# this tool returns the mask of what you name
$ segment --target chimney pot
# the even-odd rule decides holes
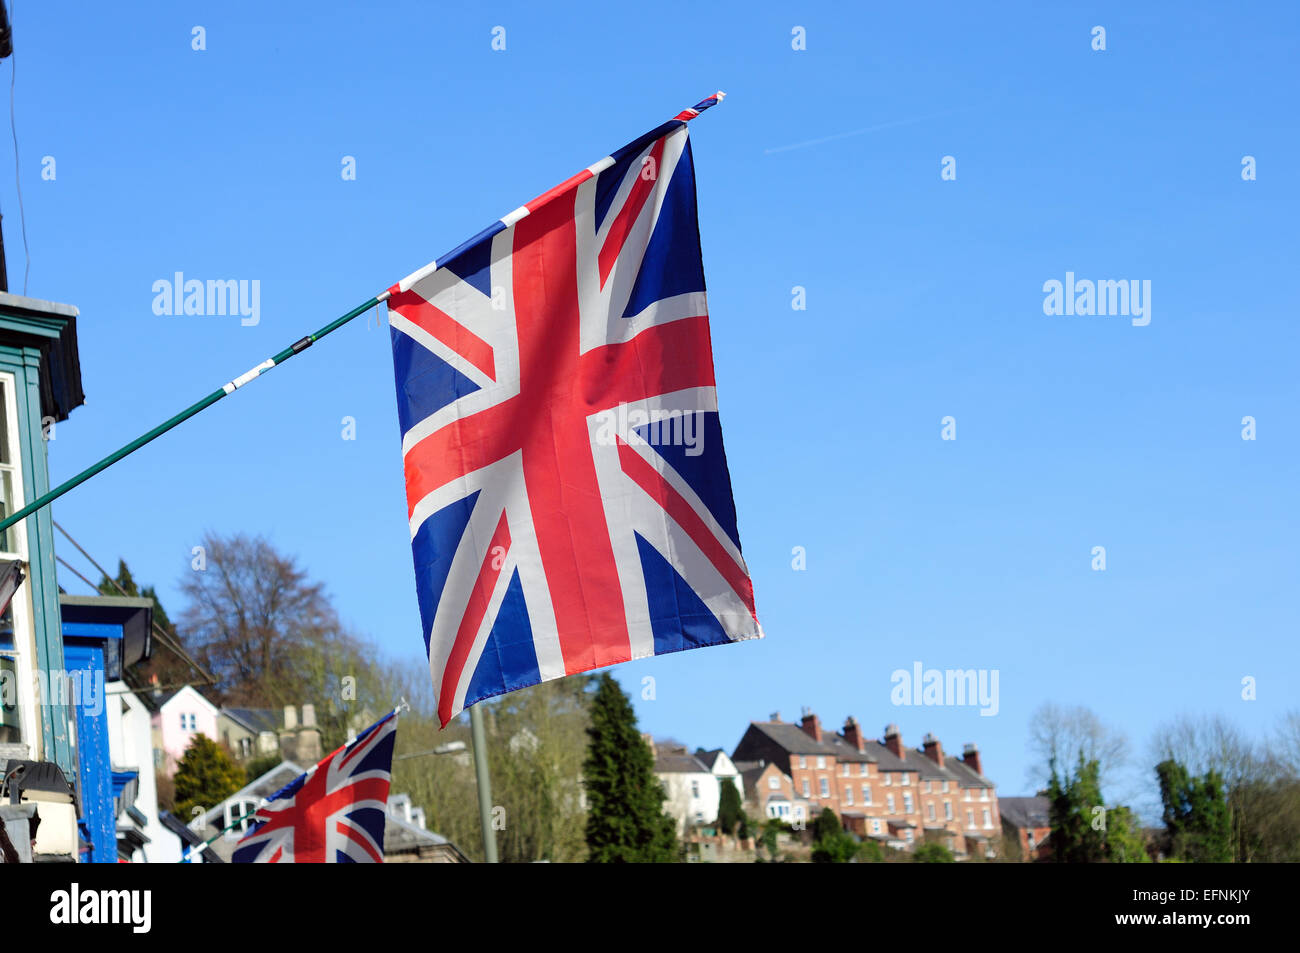
[[[885,740],[884,745],[893,755],[901,760],[905,760],[905,751],[903,747],[901,733],[897,725],[892,723],[886,726],[885,733]]]
[[[865,742],[862,736],[861,729],[855,718],[849,716],[846,720],[843,731],[843,736],[847,742],[861,752],[865,750]]]

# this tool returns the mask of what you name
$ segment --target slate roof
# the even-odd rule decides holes
[[[724,753],[723,749],[719,748],[708,751],[697,750],[695,756],[709,771],[713,770],[719,755]]]
[[[698,759],[694,755],[674,753],[657,753],[654,770],[658,773],[710,773],[708,768]]]
[[[876,759],[868,752],[861,752],[844,738],[836,734],[823,734],[824,741],[839,761],[853,763],[874,763]]]
[[[994,785],[986,778],[976,772],[959,759],[946,759],[946,766],[957,779],[961,787],[993,789]]]
[[[463,863],[469,861],[458,848],[444,836],[415,825],[389,812],[386,818],[383,851],[386,856],[401,851],[414,851],[423,846],[446,846],[456,854]]]
[[[1015,827],[1021,829],[1050,827],[1050,801],[1045,797],[998,797],[998,807],[1002,818]]]
[[[751,725],[766,735],[790,754],[817,755],[835,755],[835,749],[825,742],[819,743],[806,733],[798,725],[782,722],[751,722]]]
[[[269,731],[274,732],[278,731],[279,725],[275,711],[270,709],[236,708],[226,708],[220,709],[221,713],[242,725],[249,730],[255,732]]]

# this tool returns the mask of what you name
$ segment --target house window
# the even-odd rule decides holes
[[[805,798],[810,797],[810,783],[808,779],[802,779],[802,793]]]
[[[881,825],[879,819],[872,819],[872,833],[879,834],[881,830]]]
[[[905,786],[911,785],[910,774],[904,772],[902,775],[901,783]]]
[[[850,763],[846,762],[842,764],[842,776],[848,777],[850,773]]]
[[[904,831],[904,837],[907,843],[911,844],[913,841],[913,831],[909,829]]]
[[[868,777],[868,767],[867,763],[862,763],[860,766],[860,776],[864,777]]]
[[[798,760],[799,762],[799,766],[802,770],[807,768],[807,761],[806,756],[800,755]]]
[[[819,779],[820,794],[823,799],[829,797],[829,783],[827,778],[823,777]]]
[[[1027,833],[1027,839],[1028,847],[1031,852],[1035,849],[1035,839],[1034,835],[1032,831]]]
[[[983,802],[987,802],[989,799],[988,789],[986,788],[981,789],[980,800]]]
[[[23,493],[16,403],[12,397],[14,382],[10,375],[0,375],[0,518],[6,517],[23,506]],[[19,529],[21,522],[0,533],[0,553],[13,558],[22,558],[25,554],[25,539]]]
[[[931,781],[925,781],[923,789],[925,793],[931,793]]]
[[[968,802],[971,800],[971,791],[968,787],[964,792],[964,800]]]
[[[945,819],[949,821],[953,820],[953,810],[951,802],[945,800],[944,805]]]
[[[27,587],[20,587],[0,617],[0,743],[20,744],[38,722],[31,687],[36,683],[33,671],[35,645],[32,631],[29,582]],[[7,516],[24,505],[18,422],[14,380],[11,375],[0,375],[0,517]],[[24,520],[0,533],[0,551],[6,559],[21,563],[28,562]]]
[[[769,777],[768,784],[770,790],[780,790],[780,779],[774,775]]]
[[[699,782],[695,780],[691,780],[691,796],[694,798],[698,798],[700,795]]]
[[[975,825],[974,826],[974,821],[973,810],[968,809],[966,813],[967,827],[973,829]]]
[[[888,814],[892,815],[896,813],[895,808],[895,800],[893,794],[889,794],[886,801],[887,813]]]
[[[934,821],[936,817],[935,805],[931,801],[927,806],[927,815],[929,820]]]
[[[862,784],[862,796],[864,805],[870,806],[872,803],[871,789],[869,784]]]
[[[892,783],[892,774],[888,773],[884,773],[882,776],[882,784],[889,787]]]
[[[248,758],[251,754],[252,743],[250,737],[243,737],[239,739],[239,750],[241,758]]]
[[[849,806],[853,805],[853,794],[851,786],[845,786],[844,791],[844,803]]]
[[[942,781],[941,789],[944,794],[948,793],[949,788],[948,787],[948,780]]]
[[[695,814],[695,822],[698,824],[702,824],[704,821],[704,816],[702,812],[697,811]]]
[[[818,756],[816,760],[816,765],[818,769],[825,769],[826,765],[826,761],[824,756]]]
[[[983,811],[983,827],[986,829],[992,829],[991,815],[990,810],[986,808]]]
[[[904,795],[904,814],[913,814],[913,798],[911,792],[906,792]]]
[[[227,839],[236,839],[244,834],[254,822],[253,815],[259,807],[259,800],[244,798],[227,801],[223,811],[225,823],[230,828],[225,835]]]

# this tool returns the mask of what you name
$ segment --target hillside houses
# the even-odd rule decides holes
[[[939,739],[927,734],[920,749],[905,746],[898,725],[887,725],[882,740],[867,739],[856,720],[850,716],[839,733],[824,731],[816,714],[805,710],[799,725],[781,721],[779,715],[749,725],[731,757],[745,782],[746,799],[752,814],[795,821],[804,816],[810,819],[829,807],[850,832],[905,851],[928,839],[945,844],[958,857],[993,856],[1003,834],[995,786],[983,773],[979,750],[972,744],[966,745],[960,758],[947,755]]]

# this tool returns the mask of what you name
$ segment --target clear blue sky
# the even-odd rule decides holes
[[[1003,794],[1025,790],[1028,716],[1043,701],[1087,704],[1144,748],[1155,725],[1180,712],[1221,712],[1258,735],[1300,696],[1296,277],[1298,8],[1293,4],[1086,4],[918,5],[730,4],[588,5],[587,11],[502,2],[478,12],[424,4],[87,4],[76,10],[26,2],[15,10],[16,107],[33,295],[77,305],[86,404],[58,429],[50,464],[57,482],[718,87],[729,99],[692,125],[721,408],[742,534],[767,640],[626,665],[617,674],[633,694],[653,674],[657,700],[636,702],[643,728],[699,746],[733,748],[749,720],[812,705],[829,728],[855,714],[873,734],[897,720],[910,744],[934,730],[951,750],[975,740]],[[58,502],[54,513],[102,562],[122,557],[179,612],[177,585],[204,530],[262,532],[327,584],[346,619],[395,654],[424,664],[408,540],[388,333],[360,321]],[[893,708],[889,673],[917,660],[929,667],[998,669],[1001,710]],[[261,280],[261,321],[154,315],[152,283],[179,270],[189,277]],[[1151,280],[1152,321],[1043,314],[1044,281],[1079,278]],[[0,175],[11,286],[21,292],[24,261],[13,175]],[[1258,701],[1240,700],[1242,676],[1258,678]],[[1242,156],[1257,157],[1258,181],[1241,180]],[[1091,571],[1091,547],[1106,546],[1107,571]],[[939,439],[943,416],[956,417],[958,440]],[[957,180],[941,181],[942,156],[956,157]],[[1240,439],[1244,415],[1258,420],[1258,440]],[[1090,49],[1093,26],[1106,27],[1106,52]],[[340,178],[342,156],[356,157],[356,181]],[[807,570],[791,570],[792,547],[806,547]],[[793,286],[806,287],[807,311],[791,309]],[[806,28],[807,50],[791,50],[792,27]],[[342,417],[355,417],[357,440],[341,440]],[[193,26],[206,28],[206,51],[191,50]],[[496,25],[506,27],[506,51],[490,49]],[[56,158],[56,180],[40,178],[45,155]]]

